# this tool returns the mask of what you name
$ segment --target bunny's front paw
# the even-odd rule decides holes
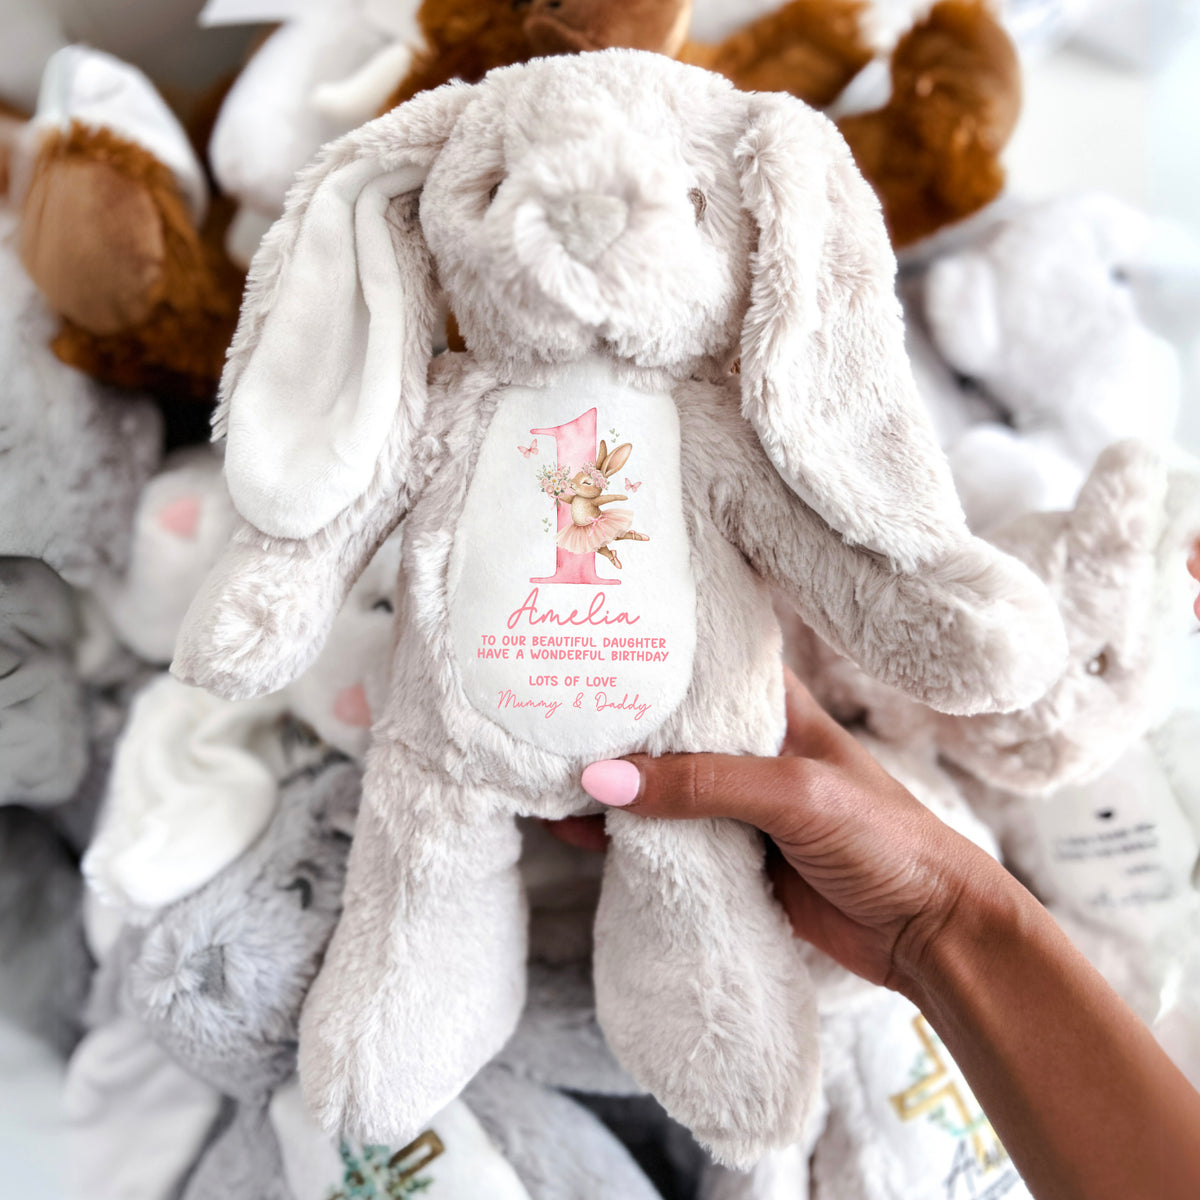
[[[337,610],[336,597],[318,594],[299,585],[296,578],[276,578],[251,570],[235,573],[221,563],[192,602],[176,643],[171,672],[183,682],[204,688],[228,700],[241,700],[272,693],[289,684],[309,667],[321,649]]]

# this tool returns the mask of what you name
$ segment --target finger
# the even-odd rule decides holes
[[[795,828],[798,812],[815,774],[825,770],[821,765],[803,757],[763,758],[731,755],[683,754],[654,758],[638,755],[625,759],[593,763],[584,770],[581,781],[585,791],[600,803],[642,815],[667,818],[728,817],[752,824],[773,836],[788,837]]]
[[[609,839],[605,829],[603,815],[592,817],[572,817],[555,821],[545,820],[543,825],[551,835],[566,844],[584,850],[603,852],[607,849]]]

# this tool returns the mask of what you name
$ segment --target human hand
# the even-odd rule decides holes
[[[583,772],[582,785],[598,802],[635,814],[661,818],[733,818],[759,827],[773,842],[767,869],[795,932],[850,970],[872,982],[900,989],[921,975],[932,945],[959,905],[981,889],[997,886],[1009,877],[991,857],[942,822],[884,770],[854,738],[825,713],[790,670],[785,677],[789,729],[779,758],[706,754],[642,756],[593,764]],[[577,845],[592,846],[603,841],[596,826],[579,820],[560,824],[559,836]]]

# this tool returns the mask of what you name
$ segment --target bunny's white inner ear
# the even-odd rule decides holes
[[[895,264],[878,202],[854,164],[846,144],[829,121],[790,96],[758,94],[745,97],[749,122],[736,154],[744,205],[756,219],[759,233],[749,309],[743,327],[741,372],[743,409],[784,481],[848,541],[884,555],[902,570],[911,571],[940,558],[967,535],[961,508],[928,414],[918,396],[905,349],[899,304],[894,291]]]
[[[323,527],[366,489],[400,401],[406,341],[406,290],[411,288],[392,243],[386,210],[394,197],[421,187],[428,169],[411,163],[382,174],[377,160],[363,158],[331,173],[311,196],[273,303],[264,317],[256,346],[230,397],[225,468],[230,493],[239,512],[254,526],[277,537],[306,538]]]

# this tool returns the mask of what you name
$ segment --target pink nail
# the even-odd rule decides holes
[[[625,807],[636,799],[640,789],[640,773],[635,764],[622,760],[606,760],[590,764],[584,770],[581,777],[582,788],[596,801],[609,807]]]

